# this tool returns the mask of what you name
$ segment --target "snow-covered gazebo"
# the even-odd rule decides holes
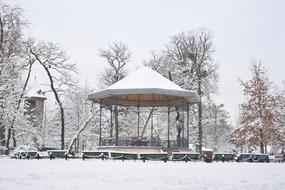
[[[193,91],[185,90],[155,71],[147,67],[143,67],[114,84],[107,88],[103,90],[89,95],[88,99],[96,103],[100,103],[100,124],[99,145],[101,145],[101,113],[102,105],[115,105],[115,112],[114,110],[115,117],[115,145],[118,145],[119,134],[118,133],[118,117],[117,106],[130,106],[138,108],[138,118],[139,116],[139,107],[168,107],[168,119],[169,117],[170,107],[175,106],[184,106],[187,111],[187,142],[189,142],[189,105],[193,104],[198,103],[200,99],[197,93]],[[169,146],[169,129],[168,131],[168,148]],[[139,129],[139,118],[138,120],[138,131]],[[169,118],[168,120],[168,128],[169,126]],[[139,130],[138,133],[139,136]]]

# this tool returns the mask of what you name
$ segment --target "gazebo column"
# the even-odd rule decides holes
[[[137,138],[139,141],[140,137],[140,108],[141,107],[137,106],[137,121],[138,119],[137,124]]]
[[[187,113],[187,146],[185,147],[189,148],[189,104],[188,102],[186,107]]]
[[[182,111],[182,144],[181,142],[182,147],[185,147],[185,100],[183,100]]]
[[[151,145],[152,147],[154,143],[153,142],[153,128],[154,130],[153,121],[153,113],[151,116]]]
[[[168,106],[168,113],[167,111],[168,115],[168,121],[167,124],[168,122],[167,135],[167,147],[170,148],[170,106]]]
[[[153,142],[153,132],[154,128],[153,124],[153,120],[154,106],[154,94],[151,95],[152,101],[152,109],[153,111],[151,115],[151,145],[152,147],[154,143]]]
[[[118,132],[119,134],[118,125],[118,108],[117,101],[117,97],[115,97],[115,106],[114,110],[115,118],[115,145],[118,146],[119,135]]]
[[[100,116],[99,123],[99,146],[103,145],[102,144],[102,98],[100,101],[100,114],[99,118]]]
[[[113,107],[111,104],[110,109],[110,138],[114,137],[113,136]]]

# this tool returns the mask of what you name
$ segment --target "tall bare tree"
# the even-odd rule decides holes
[[[109,86],[117,82],[123,78],[125,77],[127,71],[126,70],[126,66],[130,60],[131,56],[131,52],[125,44],[121,42],[113,42],[105,49],[99,49],[99,55],[107,61],[107,67],[105,67],[105,71],[102,74],[99,79],[101,80],[104,85],[104,87]],[[113,119],[112,121],[113,115],[113,106],[110,106],[111,115],[110,118],[111,118],[110,123],[110,137],[114,136],[113,135]],[[115,115],[116,113],[117,109],[115,106],[114,113]],[[119,121],[114,121],[117,122]]]
[[[53,43],[47,43],[42,41],[34,45],[30,50],[31,53],[37,61],[44,69],[49,79],[51,89],[54,95],[60,111],[61,129],[61,149],[65,149],[65,125],[64,108],[62,102],[60,98],[60,92],[64,90],[65,87],[70,87],[74,86],[75,81],[73,80],[72,76],[76,71],[75,64],[68,63],[68,58],[65,52],[59,47]]]
[[[213,51],[212,36],[210,32],[203,29],[195,30],[186,33],[182,32],[172,37],[169,43],[167,44],[165,49],[159,54],[153,54],[153,57],[147,64],[170,79],[177,84],[185,89],[194,90],[202,97],[207,98],[211,93],[215,92],[217,85],[217,66],[213,60]],[[202,121],[203,117],[202,102],[203,98],[198,105],[198,139],[199,151],[202,152],[202,129],[203,123]],[[177,127],[177,139],[179,139],[182,130],[180,126],[184,126],[180,124]],[[177,114],[176,121],[182,121],[178,111]]]
[[[14,124],[17,111],[18,112],[19,108],[26,86],[26,81],[22,87],[21,75],[26,71],[27,67],[29,68],[30,63],[26,62],[25,58],[25,43],[23,39],[23,29],[25,25],[22,14],[23,10],[19,7],[7,4],[3,1],[0,1],[0,139],[1,145],[6,147],[8,151],[11,137],[14,136]],[[14,146],[16,145],[16,141],[14,137],[13,138]],[[5,135],[5,131],[7,131],[7,135]],[[28,80],[29,73],[26,80]],[[5,142],[5,136],[7,137]],[[13,97],[13,99],[9,98]]]
[[[106,60],[108,64],[104,71],[100,77],[101,81],[103,82],[105,86],[109,86],[122,79],[126,74],[126,66],[129,61],[130,61],[131,55],[131,54],[128,48],[124,43],[120,42],[114,42],[107,47],[109,48],[103,49],[99,49],[99,55]]]

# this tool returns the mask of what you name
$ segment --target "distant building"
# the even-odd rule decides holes
[[[45,93],[40,89],[38,90],[34,90],[29,93],[25,101],[26,105],[26,115],[30,115],[31,117],[35,117],[42,116],[44,112],[44,101],[46,100]]]
[[[30,121],[31,126],[36,130],[36,133],[28,135],[28,139],[25,141],[34,146],[38,148],[42,147],[42,149],[45,145],[44,146],[45,132],[45,127],[43,123],[44,119],[45,105],[45,101],[47,98],[46,99],[45,94],[39,87],[33,88],[33,89],[29,91],[25,99],[25,112],[24,112],[26,119]]]
[[[25,100],[25,114],[27,118],[28,119],[36,125],[40,124],[43,121],[43,117],[45,108],[45,100],[47,99],[43,90],[42,92],[41,86],[38,81],[36,77],[34,77],[33,81],[32,79],[31,89],[27,92]]]

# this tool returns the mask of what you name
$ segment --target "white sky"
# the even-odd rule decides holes
[[[249,79],[249,64],[252,59],[262,60],[264,65],[268,70],[273,81],[280,85],[284,79],[285,57],[284,49],[285,41],[285,1],[269,0],[239,0],[233,1],[227,0],[221,1],[207,0],[143,0],[139,1],[131,0],[82,0],[78,1],[72,0],[15,0],[25,11],[25,17],[30,23],[28,31],[29,35],[38,39],[55,42],[65,49],[70,56],[72,61],[77,63],[82,84],[87,80],[94,89],[98,74],[103,70],[105,60],[98,56],[98,48],[106,48],[109,42],[118,41],[125,42],[133,54],[129,69],[131,72],[138,65],[149,58],[152,50],[159,51],[169,42],[169,38],[177,33],[203,27],[212,31],[214,36],[214,44],[216,51],[214,57],[216,61],[220,66],[219,70],[220,80],[217,101],[224,104],[235,120],[238,113],[238,105],[242,100],[242,90],[239,85],[238,78]]]

